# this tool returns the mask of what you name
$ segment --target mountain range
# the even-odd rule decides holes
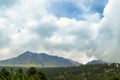
[[[78,66],[82,64],[75,61],[61,57],[49,55],[45,53],[41,53],[37,54],[39,53],[35,53],[28,51],[27,51],[22,54],[16,57],[10,59],[2,60],[0,61],[0,65],[3,66],[18,66],[27,67],[31,66],[40,67],[59,67],[74,66]]]

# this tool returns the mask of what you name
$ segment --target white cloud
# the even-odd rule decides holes
[[[119,43],[120,39],[119,40],[120,35],[119,31],[120,33],[119,25],[120,25],[119,21],[120,21],[119,13],[120,13],[119,7],[120,9],[120,1],[118,0],[109,0],[109,2],[104,11],[104,17],[99,24],[100,28],[99,31],[99,35],[97,40],[98,42],[97,41],[98,46],[97,44],[97,49],[96,53],[100,55],[96,57],[98,57],[111,62],[119,62],[120,59],[117,57],[120,56],[119,51],[120,53],[119,47],[120,47]]]
[[[71,58],[80,62],[86,63],[86,62],[96,58],[101,59],[108,61],[119,61],[119,51],[120,53],[119,46],[120,48],[119,43],[120,39],[119,32],[120,32],[119,27],[120,23],[118,22],[120,21],[119,12],[120,2],[117,0],[109,0],[109,2],[106,7],[104,11],[104,16],[101,21],[101,17],[100,13],[94,12],[96,13],[89,12],[89,10],[87,11],[85,2],[84,1],[80,3],[79,0],[70,0],[72,1],[67,0],[64,2],[70,2],[74,4],[75,6],[80,7],[83,9],[85,14],[81,16],[85,18],[82,20],[78,20],[74,18],[65,17],[59,17],[59,18],[52,13],[48,10],[51,5],[50,4],[56,1],[52,0],[52,1],[39,0],[33,1],[35,0],[21,0],[19,4],[15,5],[14,6],[14,7],[7,8],[6,10],[0,10],[3,13],[0,13],[0,35],[2,38],[0,41],[1,46],[0,47],[0,52],[1,59],[6,58],[5,54],[9,56],[7,57],[12,57],[17,55],[27,50],[29,50],[35,52],[47,52],[50,54],[57,55],[69,58]]]

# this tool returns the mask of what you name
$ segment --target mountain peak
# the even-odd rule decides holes
[[[37,55],[37,53],[29,52],[31,51],[27,51],[18,56],[19,57],[26,56],[30,56]]]
[[[93,60],[87,63],[88,64],[105,64],[106,62],[102,60]]]
[[[29,51],[27,51],[25,52],[21,54],[33,54],[33,52]]]

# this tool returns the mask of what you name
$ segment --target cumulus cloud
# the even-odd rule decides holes
[[[1,59],[7,58],[11,57],[16,56],[27,50],[29,50],[35,52],[46,52],[49,54],[61,56],[69,58],[85,63],[93,59],[102,59],[106,61],[110,61],[111,62],[115,61],[119,61],[118,55],[119,56],[119,20],[120,20],[119,15],[119,1],[117,0],[110,0],[109,1],[108,5],[107,2],[108,0],[104,0],[99,2],[98,0],[70,0],[72,1],[66,0],[50,0],[52,1],[39,0],[33,1],[35,0],[20,0],[18,5],[18,1],[15,6],[14,0],[11,4],[9,1],[11,0],[7,0],[11,6],[13,6],[6,9],[0,9],[1,13],[0,14],[0,37],[1,35],[0,44],[0,51]],[[2,4],[0,5],[8,5],[8,3],[4,2],[4,1],[0,3]]]
[[[7,32],[2,30],[1,28],[0,30],[0,37],[1,35],[0,44],[0,48],[2,48],[6,47],[9,43],[10,41],[8,35],[6,34]]]
[[[119,42],[120,38],[119,40],[120,34],[119,36],[120,32],[119,34],[120,30],[119,28],[120,22],[119,24],[120,19],[119,14],[120,10],[118,9],[120,6],[120,1],[116,0],[109,0],[109,2],[104,11],[104,17],[99,24],[99,34],[96,40],[97,40],[96,42],[96,46],[97,48],[95,52],[96,56],[99,58],[101,58],[107,61],[114,62],[119,62],[119,60],[120,60],[118,56],[119,56],[119,51],[120,53],[119,46],[120,48]],[[97,56],[98,55],[100,56]]]
[[[10,39],[8,35],[9,32],[6,32],[9,30],[5,30],[8,28],[3,26],[8,25],[6,24],[7,20],[3,18],[0,18],[0,37],[1,35],[0,44],[0,48],[6,47],[9,43],[10,41]]]

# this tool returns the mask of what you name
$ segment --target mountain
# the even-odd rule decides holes
[[[88,64],[105,64],[107,63],[102,60],[93,60],[87,63]]]
[[[39,54],[28,51],[26,52],[25,52],[17,57],[5,60],[1,60],[0,63],[1,66],[19,66],[28,67],[26,66],[30,67],[28,66],[43,67],[58,67],[73,66],[78,66],[81,64],[77,62],[72,60],[61,57],[56,56],[52,56],[45,53],[39,53]]]

